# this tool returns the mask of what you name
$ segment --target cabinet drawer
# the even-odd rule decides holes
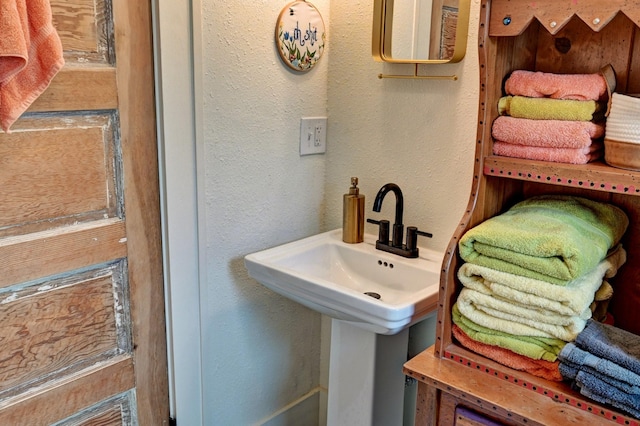
[[[504,426],[504,424],[498,422],[472,410],[461,406],[457,406],[455,410],[455,426]]]

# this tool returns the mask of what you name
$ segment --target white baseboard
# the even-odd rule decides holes
[[[267,419],[259,423],[260,426],[323,426],[321,418],[324,418],[326,423],[326,415],[322,416],[320,410],[322,405],[323,393],[326,401],[326,390],[319,387],[283,408]],[[326,402],[324,406],[326,410]]]

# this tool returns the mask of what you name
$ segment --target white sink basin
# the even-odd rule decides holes
[[[245,256],[245,263],[250,276],[277,293],[333,318],[346,321],[379,334],[395,334],[419,321],[435,311],[438,295],[439,275],[443,254],[421,248],[419,258],[409,259],[375,249],[375,236],[366,234],[363,244],[349,244],[342,242],[342,229],[337,229]],[[379,299],[367,294],[379,295]]]

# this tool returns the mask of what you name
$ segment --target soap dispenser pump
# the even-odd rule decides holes
[[[358,182],[358,177],[351,177],[351,186],[348,193],[343,195],[343,241],[346,243],[359,243],[363,241],[364,233],[364,222],[365,196],[359,193]]]

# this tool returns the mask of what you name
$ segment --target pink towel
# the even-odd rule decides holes
[[[496,155],[534,160],[575,164],[585,164],[591,161],[595,161],[602,156],[602,144],[596,143],[584,148],[554,148],[527,146],[511,144],[501,141],[495,141],[493,145],[493,153]]]
[[[525,119],[508,116],[500,116],[494,122],[492,128],[492,136],[497,140],[513,144],[532,146],[560,148],[583,148],[591,145],[593,139],[604,137],[605,129],[603,125],[584,121],[540,120]]]
[[[486,344],[476,341],[471,338],[460,328],[455,323],[452,327],[452,332],[455,338],[465,347],[477,353],[513,369],[527,372],[538,377],[553,381],[562,381],[563,379],[559,371],[559,361],[552,362],[543,360],[538,360],[530,358],[500,347]]]
[[[607,85],[605,79],[602,74],[598,73],[594,74],[558,74],[520,70],[514,70],[505,83],[506,94],[538,98],[543,97],[548,97],[556,99],[577,100],[593,100],[595,101],[603,99],[607,93]]]
[[[48,86],[53,78],[64,64],[61,41],[52,23],[52,15],[49,0],[0,0],[0,127],[7,133],[10,127],[31,104]]]

